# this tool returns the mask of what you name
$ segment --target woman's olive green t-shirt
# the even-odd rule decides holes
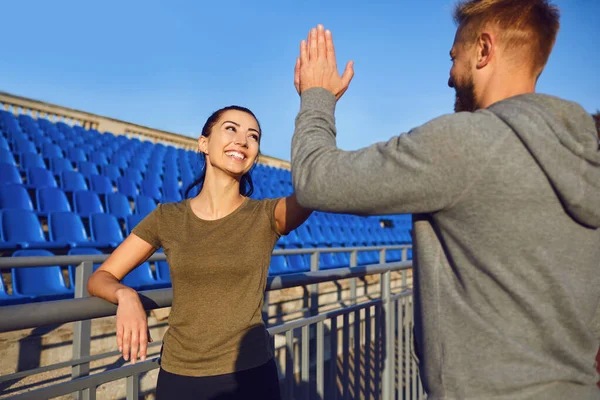
[[[209,376],[230,373],[262,365],[272,357],[269,337],[262,319],[262,306],[272,251],[280,236],[277,232],[274,212],[278,199],[255,200],[247,198],[239,208],[219,220],[204,220],[195,215],[190,206],[189,199],[176,203],[161,204],[132,230],[134,234],[157,248],[163,247],[169,265],[173,290],[173,302],[168,321],[169,327],[164,337],[161,361],[161,367],[172,373],[190,376]]]

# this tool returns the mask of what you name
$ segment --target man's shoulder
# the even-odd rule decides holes
[[[492,138],[502,133],[507,131],[507,127],[495,114],[488,110],[483,109],[472,112],[461,112],[441,115],[420,126],[415,128],[408,132],[409,135],[418,135],[429,136],[433,138],[446,138],[457,143],[465,141],[470,141],[474,140],[479,141],[488,137]]]

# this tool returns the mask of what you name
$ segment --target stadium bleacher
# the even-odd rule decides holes
[[[187,187],[201,171],[200,159],[196,153],[188,150],[80,127],[22,114],[16,116],[6,111],[0,111],[0,255],[13,257],[39,255],[108,253],[118,245],[137,223],[160,203],[181,201]],[[410,243],[410,217],[405,215],[378,217],[365,217],[315,212],[305,224],[279,241],[275,248],[284,249],[393,245]],[[0,305],[73,297],[73,268],[68,268],[68,280],[59,266],[13,269],[2,274],[11,280],[11,295],[4,281],[0,279]],[[252,172],[255,189],[252,198],[271,198],[289,195],[293,190],[290,171],[258,163]],[[125,283],[137,289],[159,288],[171,285],[167,262],[158,262],[153,269],[149,263],[142,264],[125,278]],[[270,274],[280,274],[310,270],[310,257],[306,255],[273,255]],[[350,252],[344,253],[320,253],[320,268],[336,268],[350,265]],[[359,266],[379,262],[379,251],[358,252],[357,259]],[[387,251],[387,261],[398,261],[401,257],[401,250]]]

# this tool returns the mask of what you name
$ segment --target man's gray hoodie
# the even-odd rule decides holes
[[[292,145],[292,178],[300,205],[325,211],[363,214],[413,213],[415,269],[415,344],[423,385],[430,399],[600,399],[594,360],[600,345],[600,153],[593,119],[579,105],[547,95],[527,94],[503,100],[482,111],[445,115],[407,133],[357,151],[342,151],[336,147],[335,97],[325,89],[315,88],[303,92]]]

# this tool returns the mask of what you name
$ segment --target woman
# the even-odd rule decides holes
[[[268,335],[261,314],[271,254],[277,240],[303,223],[312,212],[299,206],[294,195],[279,199],[254,200],[249,198],[253,187],[249,172],[258,159],[261,134],[260,126],[252,111],[232,105],[217,111],[208,118],[198,142],[199,149],[205,159],[203,175],[187,190],[186,197],[193,186],[202,185],[198,196],[180,202],[161,204],[134,228],[132,232],[92,276],[88,283],[88,293],[117,304],[117,342],[125,360],[145,359],[148,339],[146,314],[135,290],[120,284],[120,280],[162,246],[169,262],[173,289],[173,300],[168,329],[164,338],[157,388],[157,399],[213,399],[246,398],[279,399],[278,378]]]

